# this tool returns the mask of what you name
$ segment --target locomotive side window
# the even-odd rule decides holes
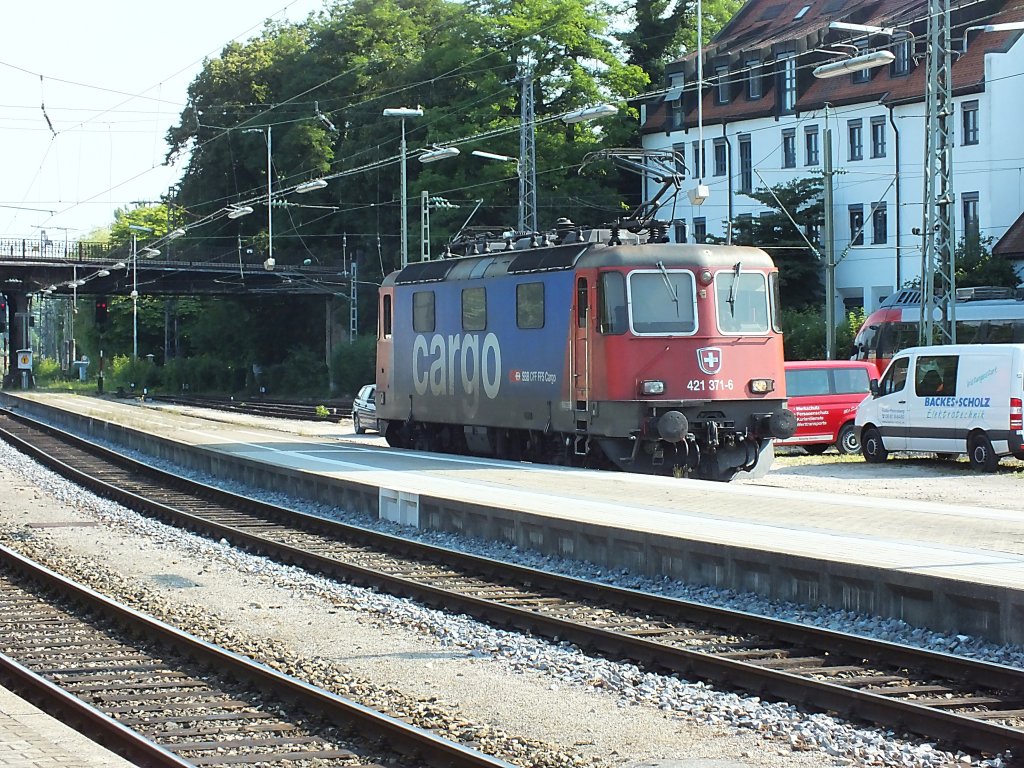
[[[462,290],[462,328],[466,331],[480,331],[485,330],[487,325],[486,310],[486,298],[485,287],[475,287]]]
[[[435,312],[435,294],[431,291],[413,292],[413,330],[418,333],[433,333],[436,327]]]
[[[782,329],[780,311],[780,280],[778,272],[774,272],[769,275],[770,295],[769,293],[772,324],[773,330],[778,333],[782,333]]]
[[[544,327],[545,302],[544,297],[544,284],[539,282],[523,283],[516,286],[516,302],[517,326],[521,329],[538,329]]]
[[[382,300],[380,329],[381,337],[386,339],[392,337],[392,296],[389,294],[385,294]]]
[[[629,304],[632,329],[637,334],[691,334],[696,331],[695,296],[695,285],[692,273],[685,271],[670,271],[663,268],[657,271],[635,271],[629,274]]]
[[[715,276],[718,324],[721,333],[767,333],[769,328],[769,312],[766,276],[759,272],[741,272],[741,266],[738,262],[734,269],[717,272]]]
[[[619,272],[605,272],[600,275],[598,290],[599,331],[604,334],[621,334],[626,332],[628,328],[627,317],[627,309],[625,276]]]

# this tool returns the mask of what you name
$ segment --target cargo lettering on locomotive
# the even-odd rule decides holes
[[[456,384],[461,384],[461,392],[476,397],[480,390],[492,401],[498,397],[501,379],[501,350],[497,335],[488,332],[481,343],[480,334],[456,334],[450,335],[434,334],[428,342],[426,335],[417,335],[413,342],[412,353],[413,384],[417,394],[423,396],[429,391],[433,396],[456,396]]]

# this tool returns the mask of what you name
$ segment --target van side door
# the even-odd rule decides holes
[[[876,402],[879,426],[882,437],[883,446],[889,451],[906,450],[907,446],[911,389],[908,385],[908,376],[911,360],[908,355],[893,360],[880,382]]]
[[[921,354],[916,357],[913,377],[914,385],[911,399],[910,422],[908,429],[908,450],[933,451],[944,453],[958,453],[964,450],[968,429],[962,411],[958,406],[957,389],[959,356],[955,354],[927,355]]]

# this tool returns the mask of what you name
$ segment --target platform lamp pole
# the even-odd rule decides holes
[[[152,228],[139,225],[130,224],[128,227],[132,234],[131,248],[133,280],[133,287],[131,293],[133,316],[133,359],[137,359],[138,355],[138,326],[137,307],[138,301],[137,260],[138,256],[137,239],[137,232],[152,234],[154,230]]]
[[[400,230],[401,240],[401,268],[405,268],[408,263],[407,183],[406,155],[407,151],[405,125],[406,118],[422,117],[423,113],[422,108],[393,108],[383,109],[383,117],[398,117],[401,122],[401,138],[400,153],[401,175],[401,226]]]

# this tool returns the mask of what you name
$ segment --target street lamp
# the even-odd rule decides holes
[[[138,256],[137,239],[137,232],[152,234],[154,228],[139,225],[129,224],[128,228],[132,233],[132,259],[133,281],[133,288],[130,295],[132,300],[133,318],[133,359],[137,359],[138,355],[138,333],[137,310],[138,299],[137,280],[137,260]]]
[[[273,246],[273,232],[272,221],[273,217],[272,213],[273,209],[272,200],[272,126],[267,125],[265,135],[267,150],[267,192],[268,198],[267,202],[268,210],[268,257],[264,264],[266,269],[270,270],[274,267]],[[264,128],[252,128],[250,129],[244,129],[242,133],[264,132]],[[228,218],[235,218],[230,212]]]
[[[836,263],[834,243],[834,233],[832,139],[831,129],[826,125],[823,131],[824,223],[826,295],[825,299],[826,339],[826,359],[835,359],[836,349],[835,306],[836,283],[835,278]],[[848,73],[885,65],[896,58],[889,51],[877,51],[870,53],[821,65],[812,71],[816,78],[828,78]],[[839,26],[840,22],[833,22],[829,28],[880,34],[891,34],[891,29],[853,25]]]
[[[563,122],[570,124],[594,120],[603,117],[612,115],[618,113],[618,107],[612,104],[603,104],[577,110],[570,112],[563,116]]]
[[[421,108],[388,108],[383,110],[383,117],[399,118],[401,122],[401,143],[400,147],[401,183],[401,267],[404,268],[408,263],[407,201],[406,137],[405,122],[407,118],[421,117],[424,113]]]
[[[471,154],[478,157],[499,162],[510,162],[515,164],[516,168],[516,174],[521,180],[520,188],[522,191],[522,167],[519,159],[511,156],[480,150],[474,150]],[[523,196],[520,194],[518,209],[517,230],[521,232],[526,231],[526,202]]]
[[[964,32],[962,52],[966,52],[967,48],[967,40],[968,34],[972,31],[997,32],[1008,31],[1017,31],[1024,30],[1024,22],[1020,21],[1016,22],[1010,22],[973,26],[967,27]]]
[[[294,191],[299,194],[304,194],[327,187],[327,181],[323,179],[316,179],[301,183],[295,187]]]
[[[460,150],[456,147],[446,147],[442,148],[436,148],[432,150],[423,152],[418,158],[421,163],[430,163],[449,158],[455,157],[460,155]]]

